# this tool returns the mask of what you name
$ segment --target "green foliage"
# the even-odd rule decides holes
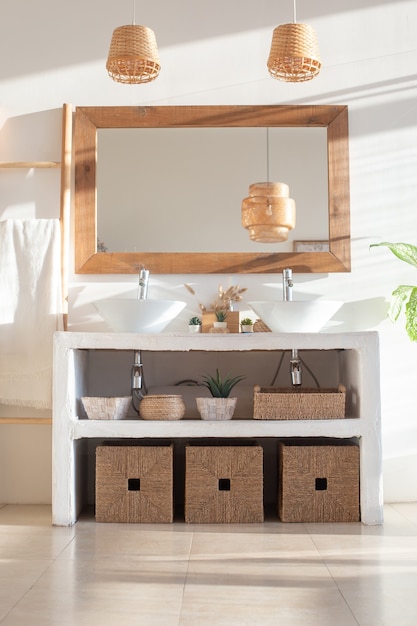
[[[253,325],[253,322],[251,318],[245,318],[240,321],[241,325]]]
[[[406,323],[405,326],[407,334],[412,341],[417,341],[417,286],[409,285],[399,285],[392,293],[392,297],[388,313],[388,315],[392,321],[396,321],[400,315],[401,311],[404,310]],[[373,244],[369,247],[374,247],[385,246],[399,259],[417,268],[417,247],[411,244],[383,242],[379,244]]]
[[[226,321],[227,315],[227,311],[223,310],[216,310],[215,313],[216,318],[218,322],[222,322]]]
[[[201,319],[199,317],[195,316],[193,317],[191,317],[189,321],[189,325],[201,325],[202,323]]]
[[[229,397],[230,393],[234,386],[245,378],[244,376],[239,376],[231,377],[228,375],[222,379],[219,369],[216,369],[216,377],[208,376],[203,376],[203,385],[208,388],[213,398],[214,397],[225,398]]]

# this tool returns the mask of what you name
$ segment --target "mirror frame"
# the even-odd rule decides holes
[[[75,274],[126,274],[137,273],[139,267],[143,265],[153,274],[258,273],[276,273],[288,266],[298,273],[350,272],[350,205],[348,111],[347,106],[329,105],[311,105],[221,106],[172,106],[76,107],[74,128],[75,195]],[[97,252],[97,203],[96,180],[97,150],[97,130],[103,128],[154,128],[229,127],[327,127],[328,186],[329,252],[209,253]],[[247,190],[242,189],[242,199]]]

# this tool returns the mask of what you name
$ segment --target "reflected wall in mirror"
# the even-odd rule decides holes
[[[288,183],[291,197],[296,201],[297,227],[279,247],[280,251],[292,251],[294,239],[328,240],[327,136],[324,128],[172,128],[154,129],[99,129],[97,144],[97,237],[109,252],[258,252],[277,252],[277,244],[254,243],[241,224],[241,199],[248,195],[249,183],[271,180]]]
[[[144,265],[153,273],[275,273],[290,265],[295,272],[350,272],[348,117],[346,106],[181,106],[177,107],[82,107],[76,109],[74,146],[75,154],[75,273],[136,273],[139,266]],[[292,252],[292,241],[286,244],[253,244],[240,223],[241,200],[247,195],[249,184],[266,180],[267,174],[266,128],[269,133],[269,178],[290,184],[290,195],[296,199],[297,223],[292,240],[329,240],[329,252]],[[180,232],[186,231],[185,239],[174,233],[174,216],[178,216]],[[120,234],[119,227],[124,221],[134,236]],[[97,237],[102,240],[109,252],[97,252]],[[198,238],[201,231],[212,245],[208,247]],[[190,218],[181,223],[180,216],[188,213]],[[184,202],[187,196],[192,200],[189,206]],[[123,216],[125,208],[132,213]],[[112,129],[124,129],[118,134]]]

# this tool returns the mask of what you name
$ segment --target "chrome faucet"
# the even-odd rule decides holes
[[[292,349],[292,356],[290,360],[290,370],[291,382],[293,386],[300,386],[302,383],[302,374],[301,361],[299,357],[297,349]],[[293,283],[292,270],[288,268],[283,270],[283,301],[292,301],[292,293]]]
[[[131,368],[131,389],[132,405],[135,411],[139,414],[139,406],[141,399],[147,394],[147,390],[144,378],[143,369],[143,365],[141,361],[141,352],[138,350],[134,350],[134,362]]]
[[[292,292],[293,282],[292,273],[292,269],[287,268],[283,270],[283,300],[286,301],[291,301],[292,299]]]
[[[143,267],[140,270],[139,274],[138,291],[138,299],[146,299],[147,297],[149,277],[150,272]]]

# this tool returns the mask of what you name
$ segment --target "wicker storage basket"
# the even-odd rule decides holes
[[[271,330],[269,328],[262,320],[259,319],[255,321],[254,326],[254,332],[271,332]]]
[[[133,523],[171,523],[173,519],[173,444],[163,445],[159,443],[144,445],[127,445],[122,442],[111,445],[104,445],[96,447],[96,493],[95,497],[96,507],[96,522]]]
[[[278,514],[281,522],[345,522],[360,521],[359,458],[359,447],[354,441],[337,439],[293,439],[278,443],[279,473]]]
[[[139,407],[139,412],[141,417],[146,420],[180,420],[184,416],[185,410],[185,406],[181,395],[150,395],[144,397],[141,401]]]
[[[254,419],[272,420],[315,419],[340,419],[345,417],[346,389],[342,384],[336,389],[314,388],[279,388],[254,386]]]
[[[263,450],[261,446],[252,441],[228,442],[223,439],[220,443],[204,441],[200,444],[193,442],[186,446],[185,519],[186,523],[254,523],[263,522],[264,517],[263,504]]]
[[[124,419],[127,415],[128,410],[131,404],[131,396],[125,397],[82,397],[81,399],[88,418],[94,420],[117,420]]]

